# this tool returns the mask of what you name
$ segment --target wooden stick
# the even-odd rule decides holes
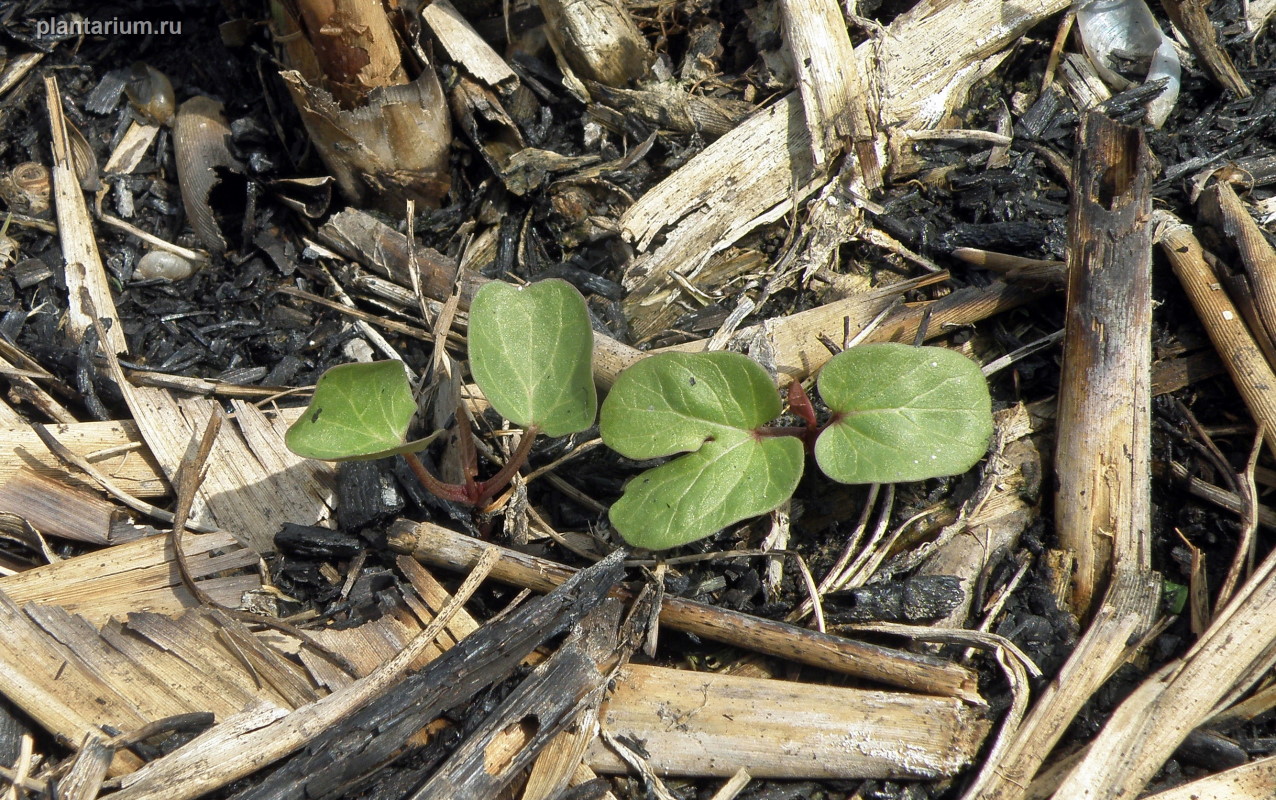
[[[661,610],[661,623],[703,637],[811,665],[932,694],[958,697],[980,703],[973,674],[963,666],[821,633],[676,597],[666,597]],[[466,571],[486,545],[475,539],[427,522],[398,521],[389,529],[388,544],[398,552],[409,553],[424,563]],[[547,592],[574,574],[575,570],[552,561],[502,548],[499,561],[492,570],[492,578],[536,591]]]
[[[967,797],[973,800],[1020,800],[1037,771],[1083,705],[1129,655],[1131,646],[1149,630],[1158,613],[1161,577],[1150,569],[1148,538],[1150,534],[1149,436],[1150,428],[1150,358],[1149,231],[1151,157],[1138,130],[1122,127],[1099,115],[1089,113],[1082,124],[1074,173],[1077,187],[1070,216],[1069,309],[1067,324],[1071,348],[1065,357],[1058,440],[1061,487],[1056,505],[1061,539],[1067,524],[1070,549],[1085,552],[1087,576],[1073,594],[1083,612],[1100,590],[1103,597],[1090,626],[1052,684],[1040,696],[1008,748],[985,762]],[[1109,549],[1096,540],[1106,534],[1113,538]]]
[[[1201,62],[1215,81],[1241,99],[1250,97],[1252,93],[1227,53],[1218,43],[1218,33],[1208,17],[1206,0],[1163,0],[1163,5],[1172,22],[1184,35]]]
[[[1068,304],[1058,419],[1056,524],[1061,547],[1074,553],[1076,565],[1072,590],[1073,610],[1082,618],[1105,585],[1113,561],[1126,561],[1133,570],[1151,569],[1146,543],[1151,521],[1150,497],[1151,231],[1150,224],[1153,158],[1138,130],[1116,124],[1102,114],[1090,113],[1084,118],[1073,172],[1077,183],[1069,218]]]
[[[753,777],[806,780],[860,778],[935,778],[954,774],[971,762],[991,723],[959,699],[816,685],[711,673],[696,673],[635,664],[622,668],[613,694],[603,706],[601,723],[611,734],[644,742],[649,762],[661,775],[728,776],[745,766]],[[590,765],[601,773],[626,773],[629,767],[596,738],[588,754]]]
[[[1254,419],[1268,431],[1276,431],[1276,397],[1272,391],[1276,377],[1236,308],[1223,290],[1217,277],[1206,262],[1204,252],[1190,228],[1168,214],[1157,214],[1158,231],[1157,240],[1170,262],[1173,270],[1187,293],[1214,346]]]

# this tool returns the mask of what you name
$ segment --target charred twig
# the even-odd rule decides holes
[[[622,552],[582,572],[551,595],[530,602],[458,642],[426,668],[406,678],[381,695],[368,696],[320,728],[311,724],[310,730],[321,731],[302,752],[259,785],[235,795],[236,800],[278,800],[323,795],[396,756],[408,739],[445,709],[458,705],[486,686],[502,678],[532,650],[554,634],[581,619],[601,601],[620,576]],[[159,796],[158,788],[145,790],[138,783],[136,797],[164,797],[175,800],[171,789]],[[313,705],[335,709],[338,692]],[[184,786],[179,798],[193,797],[203,790]],[[357,740],[364,742],[360,747],[347,746]],[[164,781],[147,781],[152,787]]]
[[[972,674],[962,666],[809,630],[676,597],[666,597],[661,610],[662,624],[704,637],[848,674],[857,675],[893,685],[939,694],[973,699],[977,696]],[[400,521],[389,531],[389,546],[400,552],[411,553],[421,561],[455,569],[469,569],[484,544],[435,524]],[[572,568],[544,559],[501,548],[501,558],[493,570],[493,578],[539,591],[548,591],[574,574]]]

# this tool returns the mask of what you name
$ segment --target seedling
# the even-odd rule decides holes
[[[976,363],[948,349],[888,344],[859,345],[834,357],[823,369],[816,385],[831,414],[822,426],[805,391],[795,382],[788,391],[789,409],[805,423],[799,427],[769,427],[783,407],[768,373],[748,357],[731,352],[653,354],[621,373],[601,409],[601,435],[606,444],[622,455],[637,460],[680,456],[635,477],[609,512],[614,527],[631,545],[662,550],[701,539],[732,523],[772,511],[792,495],[802,477],[807,450],[827,476],[844,484],[914,481],[966,471],[983,456],[992,432],[991,401],[986,383]],[[495,476],[479,482],[464,414],[458,413],[460,440],[467,467],[465,484],[442,483],[415,456],[433,438],[404,442],[415,406],[402,362],[347,365],[331,369],[320,379],[311,405],[287,433],[287,446],[299,455],[330,460],[366,459],[402,454],[430,492],[447,499],[482,506],[506,485],[527,458],[535,435],[563,436],[592,426],[599,407],[591,376],[592,331],[582,296],[563,280],[550,280],[519,288],[493,281],[476,294],[469,315],[469,358],[473,377],[497,413],[527,430],[518,449]]]
[[[521,288],[494,281],[480,288],[472,302],[469,319],[469,359],[475,380],[497,413],[526,430],[518,448],[498,473],[484,481],[476,481],[477,465],[463,410],[458,410],[460,443],[466,478],[464,484],[449,484],[434,477],[416,456],[438,433],[417,442],[403,443],[416,407],[403,363],[398,361],[343,365],[327,370],[318,383],[310,405],[288,431],[285,444],[294,452],[305,457],[337,461],[378,458],[401,453],[425,487],[438,497],[480,507],[503,489],[526,460],[537,433],[560,436],[589,428],[597,413],[597,397],[590,370],[592,332],[582,296],[569,284],[556,278]]]
[[[637,476],[610,510],[611,522],[629,543],[652,549],[672,548],[708,536],[726,525],[773,510],[791,496],[803,474],[803,443],[813,450],[816,462],[827,476],[845,484],[914,481],[966,471],[983,456],[992,432],[991,400],[979,366],[958,353],[940,348],[886,343],[858,346],[835,356],[821,371],[817,388],[833,415],[820,427],[809,399],[798,383],[789,388],[790,406],[806,425],[798,428],[766,427],[780,412],[780,401],[769,377],[755,361],[735,353],[661,354],[645,358],[620,375],[601,410],[601,432],[604,442],[625,457],[645,459],[687,453]]]

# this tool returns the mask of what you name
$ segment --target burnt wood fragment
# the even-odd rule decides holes
[[[384,461],[353,461],[340,464],[337,474],[337,517],[339,525],[343,530],[356,530],[394,516],[403,510],[405,504],[403,495]]]
[[[467,702],[482,689],[505,678],[536,647],[579,620],[600,603],[622,575],[622,549],[587,570],[583,570],[552,593],[536,599],[471,634],[421,671],[409,676],[373,702],[352,714],[341,723],[318,737],[258,785],[233,795],[234,800],[294,800],[327,795],[379,768],[399,756],[408,740],[445,710]]]

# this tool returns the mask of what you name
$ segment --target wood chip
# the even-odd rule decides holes
[[[516,75],[499,55],[479,35],[447,0],[435,0],[420,13],[451,60],[460,65],[476,78],[492,88],[507,81],[516,80]]]

